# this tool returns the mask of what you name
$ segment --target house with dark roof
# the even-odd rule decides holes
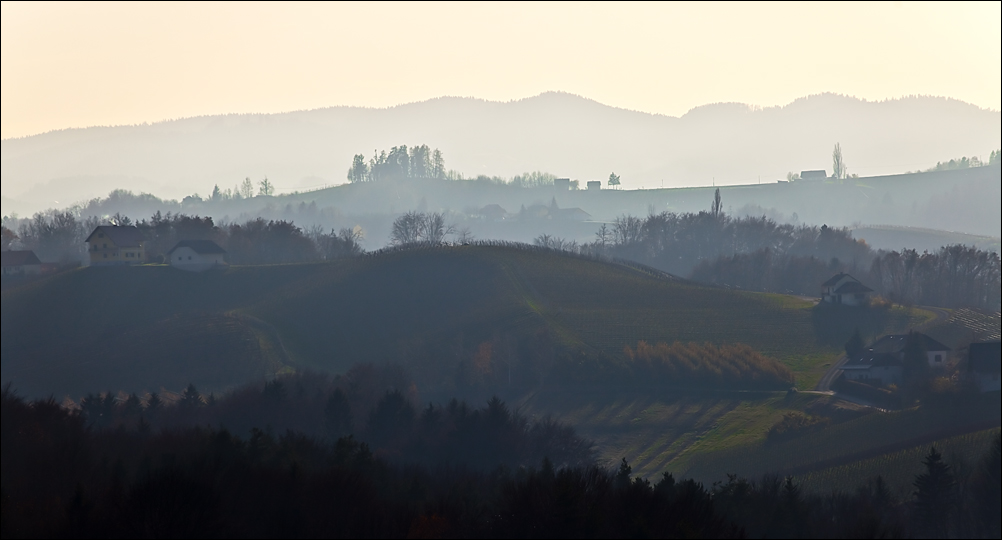
[[[894,354],[883,352],[877,352],[871,349],[848,360],[842,367],[843,373],[846,379],[878,386],[885,386],[891,384],[899,384],[903,376],[903,363],[900,357]]]
[[[902,381],[905,352],[910,335],[916,340],[926,355],[930,367],[944,367],[951,348],[924,334],[915,332],[911,334],[897,334],[884,336],[880,338],[861,354],[849,358],[842,368],[845,379],[881,386],[892,384],[898,384]]]
[[[166,254],[171,266],[186,271],[200,272],[212,269],[224,269],[229,266],[225,259],[226,251],[212,240],[181,240]]]
[[[869,301],[869,295],[874,291],[860,282],[858,280],[845,272],[840,272],[822,284],[822,288],[821,301],[834,304],[856,306],[867,305]]]
[[[21,251],[6,251],[0,252],[0,260],[2,260],[2,275],[6,277],[11,276],[22,276],[35,275],[40,273],[42,269],[42,264],[33,251],[27,250]]]
[[[112,226],[98,226],[88,237],[85,241],[88,245],[88,249],[91,266],[142,264],[145,260],[145,239],[141,231],[133,226]]]
[[[827,175],[826,170],[806,170],[800,172],[800,180],[808,180],[822,181],[827,179]]]
[[[923,333],[917,332],[911,334],[917,339],[921,348],[925,352],[930,368],[943,367],[948,359],[951,348],[944,344]],[[875,342],[870,349],[876,352],[890,353],[903,360],[909,334],[894,334],[883,336]]]
[[[968,349],[968,375],[982,393],[1002,390],[1002,355],[1002,342],[997,341],[971,343]]]
[[[488,204],[479,210],[479,214],[484,217],[485,220],[490,221],[500,221],[506,218],[508,214],[506,210],[497,204]]]

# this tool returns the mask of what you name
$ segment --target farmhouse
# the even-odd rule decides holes
[[[821,300],[828,303],[855,306],[866,305],[869,298],[869,294],[874,291],[867,287],[850,275],[846,273],[840,272],[822,284],[822,291]]]
[[[484,217],[487,221],[500,221],[506,218],[508,214],[506,210],[497,204],[489,204],[479,210],[479,214]]]
[[[809,180],[822,181],[826,179],[827,175],[825,170],[806,170],[800,172],[800,180]]]
[[[182,240],[169,251],[167,255],[171,266],[182,270],[200,272],[212,269],[223,269],[229,265],[225,260],[226,251],[212,240]]]
[[[947,346],[925,334],[917,332],[913,334],[918,341],[922,349],[926,354],[928,363],[930,367],[940,367],[944,366],[951,349]],[[871,346],[870,350],[881,353],[887,353],[892,354],[900,359],[904,359],[904,353],[909,334],[896,334],[884,336],[879,339]]]
[[[968,374],[981,392],[1001,391],[1002,383],[999,378],[1002,373],[1002,342],[996,340],[991,342],[981,342],[971,343],[969,347]]]
[[[21,276],[34,275],[41,272],[42,264],[33,251],[27,250],[25,251],[3,251],[0,257],[2,260],[2,276]]]
[[[901,383],[903,367],[900,357],[894,354],[883,352],[876,352],[871,349],[849,360],[842,368],[846,379],[880,386]]]
[[[881,337],[864,352],[849,359],[842,369],[846,379],[877,385],[899,384],[902,380],[905,351],[910,334],[896,334]],[[945,365],[950,348],[934,339],[922,333],[912,333],[925,353],[930,367],[941,367]]]
[[[98,226],[85,241],[89,244],[88,248],[91,266],[141,264],[145,258],[144,238],[140,230],[133,226]]]

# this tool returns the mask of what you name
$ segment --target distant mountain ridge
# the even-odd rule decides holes
[[[388,108],[337,107],[273,114],[231,114],[195,117],[140,125],[70,129],[1,141],[0,164],[5,213],[63,206],[120,188],[178,198],[196,192],[206,195],[215,184],[229,188],[248,177],[255,181],[267,176],[282,192],[343,183],[352,155],[399,145],[425,144],[443,150],[447,167],[464,173],[509,176],[538,169],[582,180],[605,180],[613,170],[621,176],[624,188],[743,184],[780,179],[789,171],[830,167],[833,144],[841,143],[850,171],[865,175],[886,174],[928,167],[940,161],[964,155],[986,155],[1000,145],[1000,113],[948,98],[914,97],[874,102],[833,94],[812,95],[779,107],[757,107],[730,102],[697,106],[679,118],[611,107],[583,97],[560,92],[549,92],[509,103],[447,96]]]

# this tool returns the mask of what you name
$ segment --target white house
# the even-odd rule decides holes
[[[821,300],[828,303],[854,306],[867,305],[869,298],[869,294],[874,291],[867,287],[850,275],[846,273],[840,272],[822,284],[822,291]]]
[[[901,383],[903,372],[902,361],[894,354],[878,352],[871,349],[853,358],[852,358],[842,366],[845,379],[881,386]]]
[[[171,266],[182,270],[200,272],[212,269],[224,269],[229,265],[225,260],[226,252],[217,244],[210,240],[182,240],[169,251],[167,255]]]
[[[934,368],[945,366],[951,349],[947,346],[925,334],[916,332],[915,337],[925,352],[929,366]],[[909,334],[895,334],[881,337],[869,349],[878,353],[889,353],[900,359],[904,359],[904,353]]]
[[[2,274],[5,276],[24,276],[37,274],[41,272],[42,264],[33,251],[3,251],[0,260],[2,260]]]

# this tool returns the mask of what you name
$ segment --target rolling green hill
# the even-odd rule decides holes
[[[401,362],[409,367],[422,389],[433,389],[454,376],[459,363],[472,357],[481,343],[514,342],[516,356],[529,343],[545,343],[599,359],[620,357],[625,346],[636,346],[637,341],[743,343],[790,366],[802,387],[813,385],[855,325],[872,334],[908,325],[910,313],[897,310],[860,319],[837,313],[846,320],[836,324],[806,301],[790,297],[730,291],[652,275],[630,267],[553,252],[511,247],[477,245],[389,251],[335,263],[238,267],[219,273],[191,274],[160,266],[79,269],[2,292],[2,381],[29,395],[75,396],[102,389],[135,391],[182,387],[189,382],[215,391],[286,369],[311,369],[339,373],[359,362]]]

